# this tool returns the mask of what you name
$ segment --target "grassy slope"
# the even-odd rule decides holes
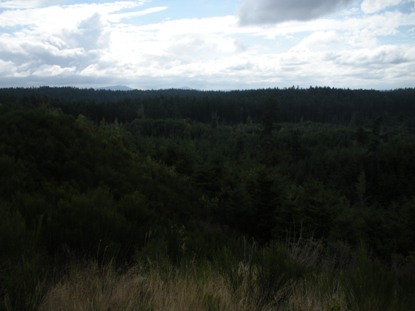
[[[245,258],[240,258],[227,247],[215,254],[215,262],[187,259],[174,266],[167,257],[153,259],[142,257],[131,267],[122,271],[118,270],[111,263],[100,267],[96,264],[72,264],[66,277],[50,288],[43,301],[40,310],[232,310],[261,310],[318,311],[322,310],[339,311],[347,310],[386,311],[411,310],[415,303],[415,299],[411,293],[415,288],[415,277],[407,275],[402,279],[401,274],[408,266],[390,270],[377,261],[369,258],[364,248],[352,255],[340,252],[329,254],[315,241],[298,242],[286,246],[275,244],[260,248],[253,244],[245,244]]]

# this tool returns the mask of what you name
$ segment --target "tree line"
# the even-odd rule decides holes
[[[95,121],[100,121],[104,119],[111,122],[116,119],[120,122],[130,122],[137,118],[144,117],[157,119],[176,118],[186,118],[196,121],[206,123],[216,119],[227,124],[234,124],[248,122],[260,122],[269,107],[268,101],[277,103],[278,113],[275,113],[275,122],[296,122],[307,121],[340,124],[358,123],[369,118],[384,117],[390,122],[399,123],[412,121],[415,114],[413,100],[415,93],[415,89],[400,89],[388,91],[338,89],[324,87],[311,87],[307,89],[292,88],[230,91],[226,92],[171,89],[167,90],[148,90],[114,91],[87,89],[40,87],[42,88],[24,89],[18,88],[0,89],[0,104],[17,103],[36,105],[41,103],[48,104],[61,108],[64,112],[75,115],[82,114]]]

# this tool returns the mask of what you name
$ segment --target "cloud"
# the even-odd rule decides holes
[[[86,50],[86,51],[99,49],[100,48],[105,48],[108,44],[108,35],[105,31],[105,26],[106,26],[101,17],[97,12],[85,20],[81,21],[76,29],[66,33],[65,41],[69,43],[76,48],[80,47]]]
[[[106,68],[111,68],[116,65],[117,61],[108,57],[111,40],[111,27],[122,20],[127,18],[146,15],[164,10],[165,7],[148,8],[144,10],[136,10],[143,5],[145,1],[122,1],[94,3],[82,3],[66,5],[55,5],[59,1],[45,0],[0,1],[0,58],[2,69],[0,74],[4,77],[28,77],[32,76],[43,77],[60,75],[67,76],[71,74],[75,77],[79,75],[101,76],[106,72]]]
[[[361,8],[364,13],[369,14],[375,13],[383,10],[389,7],[391,7],[399,4],[403,2],[407,2],[404,0],[363,0],[362,5],[361,3]]]
[[[125,13],[111,14],[108,19],[111,23],[112,22],[116,23],[121,21],[121,20],[134,18],[143,16],[164,11],[168,9],[168,7],[164,6],[160,6],[158,7],[154,7],[139,11],[137,11]]]
[[[13,62],[9,61],[4,61],[0,59],[0,76],[8,76],[13,74],[14,66]]]
[[[40,33],[35,30],[26,30],[17,32],[12,34],[0,34],[0,60],[7,64],[14,63],[14,68],[13,72],[7,71],[2,73],[2,75],[17,76],[52,76],[74,74],[81,72],[90,65],[102,62],[101,59],[109,45],[109,34],[106,29],[107,26],[99,14],[94,14],[80,22],[72,29],[61,29],[54,34],[46,34]]]
[[[366,15],[361,9],[362,0],[357,0],[352,9],[338,14],[321,18],[325,14],[348,4],[351,0],[335,1],[291,0],[291,5],[286,1],[245,0],[245,8],[258,18],[258,12],[269,11],[268,26],[263,28],[264,19],[253,21],[240,28],[241,16],[214,16],[199,18],[161,19],[173,13],[174,9],[166,11],[167,7],[149,5],[149,1],[84,1],[50,0],[50,5],[40,0],[0,1],[0,86],[72,85],[82,87],[93,87],[109,85],[126,85],[139,88],[163,88],[188,86],[203,89],[223,89],[323,85],[336,87],[377,88],[387,88],[413,86],[415,75],[415,51],[412,45],[414,33],[408,30],[415,28],[415,12],[392,8]],[[166,10],[163,16],[139,18],[144,15]],[[283,23],[275,22],[279,14],[291,20]],[[12,9],[1,9],[4,3],[17,6]],[[26,3],[28,8],[20,8]]]
[[[302,40],[299,44],[289,50],[292,52],[299,51],[326,50],[332,46],[336,46],[339,42],[339,35],[334,31],[318,31],[313,33]]]
[[[51,0],[16,0],[12,1],[0,1],[0,8],[9,9],[27,9],[41,7],[39,6],[45,5],[52,2]]]
[[[52,77],[60,75],[64,75],[67,74],[72,73],[76,70],[75,69],[74,67],[68,67],[64,68],[57,65],[43,65],[38,68],[32,73],[33,76],[48,77]]]
[[[414,63],[415,59],[414,54],[415,49],[412,47],[407,47],[406,51],[393,46],[386,46],[381,46],[374,49],[361,49],[354,51],[342,52],[336,53],[332,55],[334,61],[338,64],[358,68],[364,68],[368,71],[368,69],[386,69],[390,66],[404,65],[405,64]]]
[[[318,18],[333,12],[340,8],[344,7],[348,4],[352,3],[355,0],[245,0],[239,11],[239,16],[240,24],[245,25],[251,25],[274,24],[292,20],[305,21]]]
[[[15,8],[9,8],[8,6],[2,7],[3,2],[0,2],[0,28],[21,27],[23,26],[47,33],[59,31],[64,28],[69,29],[74,27],[87,18],[95,14],[99,14],[102,18],[111,22],[119,22],[121,19],[135,16],[141,16],[161,11],[164,7],[149,8],[145,10],[137,10],[145,3],[142,1],[121,1],[97,3],[83,3],[64,5],[56,5],[56,1],[49,0],[45,1],[28,0],[26,5],[26,0],[20,2],[16,1]],[[45,5],[50,1],[53,5]]]

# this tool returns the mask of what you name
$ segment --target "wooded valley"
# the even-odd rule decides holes
[[[269,89],[225,92],[188,90],[120,91],[42,87],[30,89],[0,89],[0,310],[56,310],[63,305],[64,310],[411,310],[415,305],[415,113],[415,88],[388,91],[311,88]],[[174,305],[174,293],[188,292],[181,305]],[[112,294],[125,281],[124,296]],[[93,289],[90,294],[80,284]],[[134,284],[136,276],[144,277]],[[110,295],[114,300],[101,300]]]

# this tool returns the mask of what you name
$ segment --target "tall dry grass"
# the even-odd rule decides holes
[[[320,311],[324,310],[331,311],[350,311],[347,300],[346,293],[341,283],[336,279],[327,275],[318,275],[303,280],[297,283],[291,288],[286,310],[289,311]]]
[[[209,268],[202,268],[206,271],[194,271],[191,267],[188,272],[172,269],[167,272],[155,268],[147,269],[142,269],[135,267],[123,273],[118,273],[111,264],[101,269],[95,264],[90,264],[85,267],[75,266],[71,268],[68,276],[56,285],[48,292],[39,310],[46,311],[71,310],[75,311],[110,310],[141,310],[146,311],[169,310],[173,311],[198,310],[256,310],[255,305],[247,299],[243,287],[237,291],[232,291],[225,277],[214,272]]]
[[[81,265],[73,264],[64,278],[47,292],[41,304],[40,311],[74,310],[79,311],[110,311],[123,310],[156,311],[163,310],[176,311],[197,310],[218,311],[222,310],[245,311],[404,311],[414,310],[415,300],[413,293],[415,288],[415,278],[406,274],[401,275],[368,256],[364,249],[360,250],[351,262],[341,249],[334,257],[325,252],[320,243],[305,241],[303,245],[298,244],[285,247],[275,244],[259,248],[253,244],[252,249],[244,249],[243,261],[226,247],[217,253],[214,261],[200,260],[183,260],[183,263],[174,264],[166,258],[161,257],[152,262],[148,259],[138,261],[135,266],[126,271],[118,271],[114,265],[99,266],[93,263]]]
[[[174,265],[163,256],[153,263],[143,260],[127,271],[120,274],[112,264],[101,267],[93,263],[86,265],[73,264],[70,268],[67,276],[49,290],[40,307],[40,311],[71,310],[83,311],[102,310],[140,310],[147,311],[169,310],[173,311],[200,310],[270,311],[285,310],[306,310],[305,306],[316,307],[308,310],[316,310],[320,307],[333,305],[333,295],[324,296],[326,292],[334,291],[326,286],[315,289],[302,277],[305,270],[317,264],[321,256],[321,245],[310,241],[306,243],[293,243],[288,247],[283,247],[279,244],[273,244],[265,248],[259,248],[254,244],[246,248],[244,259],[236,256],[228,247],[218,251],[215,262],[188,262],[183,265]],[[343,309],[329,309],[327,310],[343,311]],[[311,303],[305,303],[304,299]]]

